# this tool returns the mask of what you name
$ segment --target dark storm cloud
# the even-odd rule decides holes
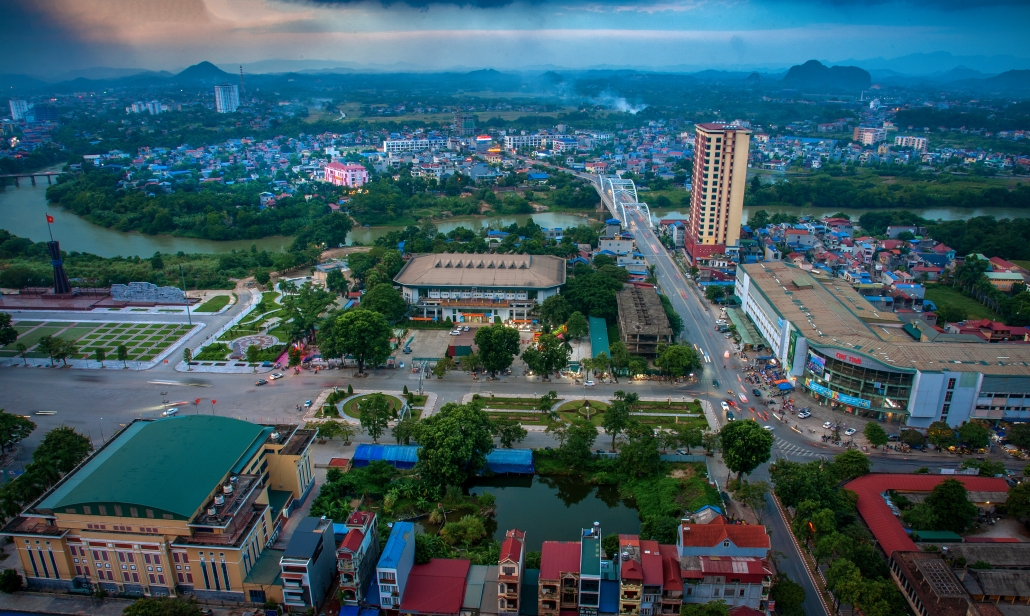
[[[0,0],[0,13],[6,25],[3,36],[0,36],[0,72],[22,74],[37,73],[57,66],[73,57],[77,59],[91,56],[92,49],[81,40],[75,31],[62,27],[47,17],[47,11],[31,0]]]

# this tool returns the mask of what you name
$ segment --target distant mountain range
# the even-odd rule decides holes
[[[782,80],[783,84],[790,87],[827,91],[832,90],[860,90],[869,88],[872,83],[870,72],[856,66],[834,66],[828,67],[816,60],[811,60],[803,64],[791,67]]]

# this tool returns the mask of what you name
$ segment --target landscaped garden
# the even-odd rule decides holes
[[[192,329],[187,324],[161,323],[79,322],[14,321],[14,325],[20,336],[15,342],[0,349],[0,357],[10,358],[19,357],[18,344],[22,344],[26,347],[25,357],[32,359],[46,358],[50,356],[45,350],[45,341],[47,336],[75,343],[76,350],[67,359],[96,359],[96,350],[101,349],[106,361],[116,361],[119,346],[125,346],[125,359],[132,361],[151,361]]]
[[[365,400],[376,394],[367,394],[349,400],[343,404],[342,409],[343,413],[349,417],[356,419],[360,419],[360,410],[359,405]],[[401,400],[393,396],[386,395],[384,396],[389,404],[390,411],[393,413],[401,409],[402,404]]]
[[[217,295],[206,301],[193,309],[194,312],[209,313],[217,312],[229,304],[234,296],[226,294],[224,295]]]

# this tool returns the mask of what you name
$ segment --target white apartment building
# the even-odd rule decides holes
[[[215,106],[216,113],[232,113],[236,111],[240,105],[238,85],[221,84],[214,86]]]
[[[503,144],[505,149],[511,151],[516,151],[522,148],[540,148],[544,146],[546,139],[544,135],[536,134],[528,135],[506,135],[503,139]]]
[[[897,136],[894,140],[894,145],[907,148],[911,148],[920,152],[926,152],[928,143],[927,138],[914,136]]]
[[[15,121],[21,121],[25,119],[25,116],[30,107],[27,101],[19,99],[10,99],[9,104],[11,115],[11,119]]]
[[[414,152],[439,149],[443,149],[447,146],[447,141],[443,139],[402,139],[398,140],[387,140],[383,141],[383,152],[388,154],[393,153]]]

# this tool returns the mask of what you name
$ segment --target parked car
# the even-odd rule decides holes
[[[177,408],[169,408],[162,412],[162,416],[168,417],[173,416],[177,414],[179,409]]]
[[[276,380],[282,378],[284,375],[281,373],[274,373],[268,378],[271,380]]]
[[[831,422],[827,421],[826,423],[825,421],[822,427],[825,429],[829,429],[833,428],[833,424]]]
[[[463,329],[463,331],[467,332],[471,330],[470,329],[469,326],[464,326]]]
[[[410,354],[412,353],[412,349],[411,348],[406,346],[406,347],[403,348],[403,353],[406,354]]]
[[[678,449],[674,452],[678,455],[689,455],[687,451],[683,449]]]
[[[857,430],[853,428],[849,428],[844,431],[845,436],[850,436],[854,435],[857,431]]]
[[[459,335],[463,332],[462,331],[460,328],[456,330],[450,332],[450,335],[454,336]]]
[[[260,379],[255,382],[256,387],[257,386],[261,386],[267,384],[267,381],[263,379]]]
[[[900,435],[898,434],[889,434],[887,439],[891,442],[896,442],[900,441]]]
[[[717,324],[726,324],[727,322],[726,320],[722,319],[718,319],[714,322]]]
[[[798,413],[797,417],[800,419],[805,419],[811,416],[810,412],[806,410],[803,410]]]

